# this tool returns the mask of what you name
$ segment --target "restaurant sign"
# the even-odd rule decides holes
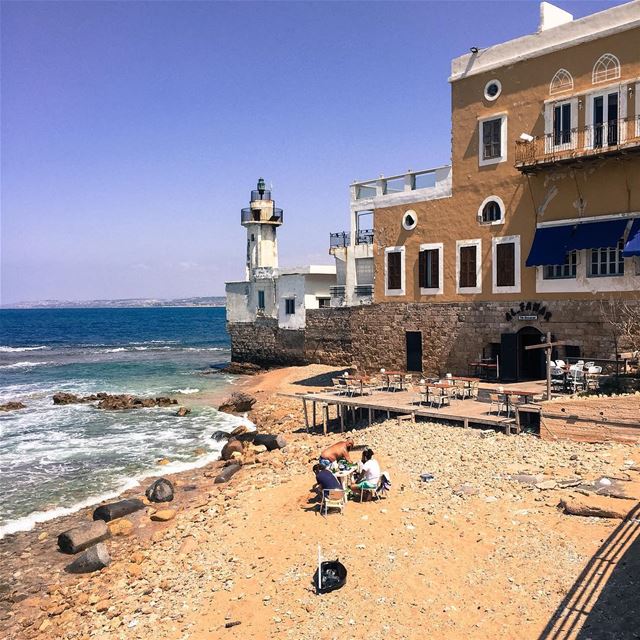
[[[548,310],[546,306],[539,302],[520,302],[518,308],[507,311],[505,315],[508,322],[516,318],[520,321],[532,321],[543,320],[548,322],[552,316],[552,312]]]

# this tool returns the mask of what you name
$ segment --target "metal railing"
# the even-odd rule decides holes
[[[354,288],[354,292],[356,296],[373,296],[373,285],[368,284],[366,285],[356,285]]]
[[[265,190],[261,192],[258,190],[251,190],[251,201],[267,200],[271,200],[271,190]]]
[[[364,230],[358,230],[356,237],[356,244],[373,244],[374,230],[372,229],[366,229]]]
[[[333,248],[346,247],[350,245],[350,233],[345,231],[342,232],[330,233],[330,249]]]
[[[516,167],[525,167],[538,164],[544,164],[603,154],[640,146],[640,115],[633,117],[614,120],[598,125],[590,125],[578,128],[562,129],[536,137],[530,141],[516,141],[515,156]]]
[[[270,211],[264,211],[260,209],[244,208],[241,211],[241,223],[258,222],[283,223],[283,210],[280,208],[275,208]]]
[[[329,287],[330,296],[334,298],[344,297],[346,288],[343,284],[338,286],[333,286]]]

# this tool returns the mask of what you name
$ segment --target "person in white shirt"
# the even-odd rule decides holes
[[[361,461],[361,472],[359,476],[359,481],[350,487],[353,492],[360,492],[364,489],[376,489],[379,483],[381,473],[379,463],[373,457],[374,453],[369,447],[363,451]]]

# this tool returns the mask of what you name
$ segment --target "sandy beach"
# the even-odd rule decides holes
[[[312,365],[277,370],[244,379],[238,386],[258,398],[250,417],[262,432],[285,434],[289,444],[282,450],[257,454],[255,463],[246,465],[226,484],[212,484],[222,462],[172,476],[177,498],[167,505],[176,515],[168,523],[150,520],[156,504],[125,518],[131,523],[106,542],[113,562],[99,573],[74,576],[63,571],[72,558],[57,551],[56,534],[91,518],[92,508],[36,526],[34,530],[0,540],[0,638],[291,638],[295,639],[484,638],[637,638],[639,516],[627,520],[566,515],[558,506],[562,500],[581,499],[577,479],[588,483],[604,476],[624,484],[627,497],[614,500],[632,511],[640,497],[640,445],[546,442],[530,435],[512,436],[433,423],[389,420],[348,432],[357,444],[372,446],[383,470],[390,472],[394,486],[386,498],[377,501],[348,503],[343,514],[318,515],[311,468],[321,449],[341,436],[305,433],[299,401],[278,394],[312,389],[331,368]],[[311,580],[317,564],[318,544],[325,559],[340,559],[349,570],[347,584],[338,592],[317,596]],[[145,487],[138,487],[126,495],[142,498]],[[428,483],[419,478],[427,471],[435,477]]]

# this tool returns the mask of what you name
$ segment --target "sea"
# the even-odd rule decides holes
[[[210,438],[214,430],[232,431],[243,419],[219,412],[210,405],[211,394],[234,384],[234,377],[218,371],[230,358],[230,343],[226,332],[224,308],[185,308],[28,309],[0,310],[0,404],[19,400],[28,408],[0,414],[0,536],[32,528],[36,524],[118,495],[123,491],[144,482],[145,477],[195,468],[219,458],[221,445]],[[100,392],[153,396],[170,395],[193,410],[187,417],[176,417],[177,406],[108,412],[83,403],[55,407],[51,398],[56,391],[85,395]],[[158,465],[160,460],[168,460],[170,464]]]

